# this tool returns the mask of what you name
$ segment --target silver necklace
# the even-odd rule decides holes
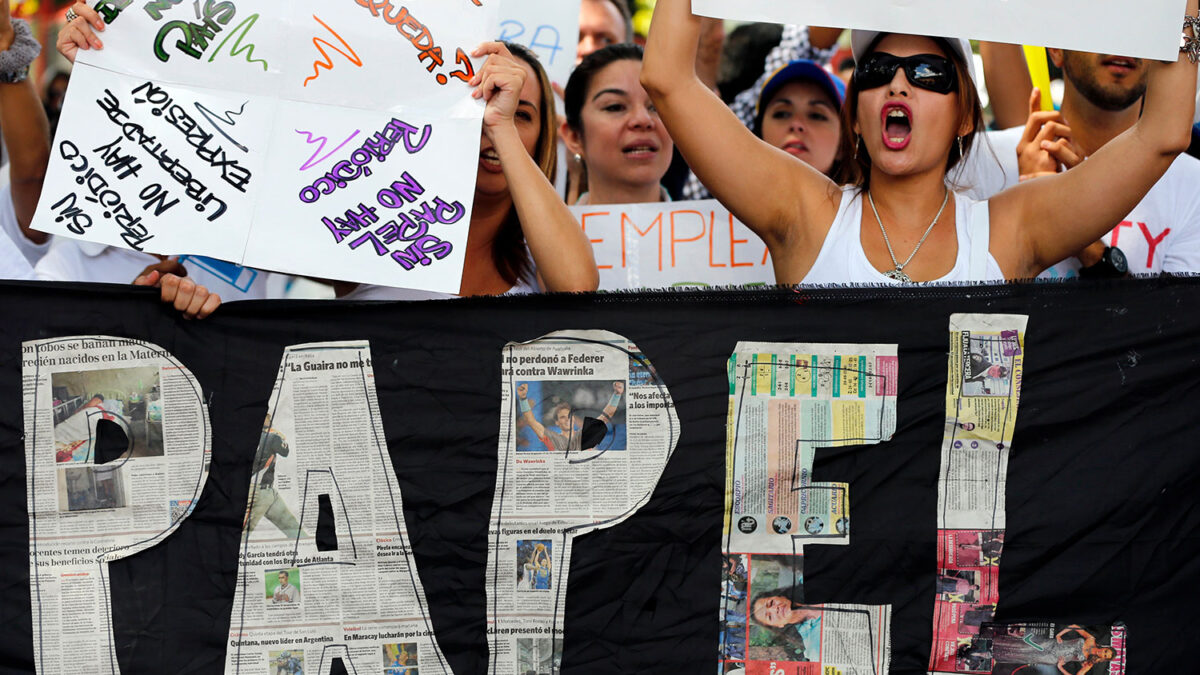
[[[898,261],[885,228],[882,222],[870,191],[868,191],[868,200],[881,231],[890,256],[895,268],[884,273],[886,277],[904,283],[912,283],[913,281],[903,270],[910,263],[926,240],[941,217],[948,202],[949,192],[947,187],[942,205],[916,246],[906,260],[902,264]]]

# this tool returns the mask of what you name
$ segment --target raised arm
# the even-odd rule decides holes
[[[980,42],[980,54],[983,60],[984,76],[997,128],[1004,129],[1025,124],[1028,111],[1028,101],[1033,85],[1023,49],[1020,45],[988,42]]]
[[[516,59],[502,43],[492,42],[479,46],[471,56],[489,57],[472,82],[478,88],[475,95],[487,101],[484,119],[484,129],[500,158],[503,171],[531,254],[537,267],[540,280],[545,290],[554,292],[593,291],[599,287],[599,277],[590,242],[562,199],[526,149],[517,129],[516,116],[531,115],[534,122],[540,117],[536,101],[521,101],[520,94],[528,74],[523,64]],[[541,134],[554,134],[553,128],[542,128]]]
[[[522,418],[531,428],[538,437],[544,439],[546,438],[546,429],[535,417],[532,411],[532,404],[527,398],[528,388],[527,384],[523,383],[517,386],[516,392],[518,397],[518,407]]]
[[[1031,278],[1103,236],[1142,200],[1179,154],[1188,148],[1195,103],[1192,94],[1196,88],[1196,67],[1182,53],[1174,63],[1151,63],[1143,112],[1138,122],[1074,169],[1064,173],[1022,183],[991,198],[991,250],[1007,278]],[[1187,14],[1196,16],[1197,0],[1188,0]]]
[[[49,236],[30,228],[42,188],[50,153],[49,124],[43,107],[31,81],[25,76],[18,81],[0,84],[0,131],[9,155],[11,188],[14,211],[21,235],[35,244],[45,243]],[[11,18],[9,0],[0,0],[0,51],[29,63],[40,53],[40,47],[24,20],[14,23]]]
[[[621,399],[624,393],[625,385],[624,381],[614,381],[612,386],[614,392],[609,401],[601,413],[600,418],[605,422],[611,422],[613,417],[616,413]]]
[[[658,0],[643,63],[642,81],[675,142],[696,175],[722,203],[766,242],[776,260],[788,250],[818,247],[825,231],[815,234],[812,223],[819,222],[826,228],[835,215],[838,203],[836,186],[824,175],[755,137],[696,76],[694,65],[701,20],[691,14],[689,0]]]

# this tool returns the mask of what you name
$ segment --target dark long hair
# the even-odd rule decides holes
[[[964,57],[945,38],[930,37],[955,65],[957,83],[958,119],[960,124],[969,119],[973,121],[973,129],[962,137],[964,152],[960,155],[958,143],[952,143],[945,169],[947,174],[970,154],[976,134],[984,130],[985,126],[981,101]],[[855,185],[864,189],[869,188],[872,160],[865,146],[859,147],[859,138],[853,129],[857,118],[860,91],[855,74],[847,87],[846,99],[841,112],[842,124],[840,150],[841,164],[840,183]],[[864,56],[874,51],[879,42],[890,33],[880,33],[865,52]]]
[[[548,75],[535,54],[527,48],[515,43],[503,42],[512,54],[526,63],[533,69],[541,88],[539,121],[540,131],[532,158],[549,181],[553,183],[557,170],[557,150],[556,113],[553,93]],[[514,205],[497,234],[492,247],[493,261],[502,278],[508,283],[515,285],[521,281],[532,281],[533,267],[526,245],[521,224]]]
[[[565,116],[568,127],[582,135],[582,110],[592,83],[597,74],[613,63],[628,60],[643,62],[643,48],[634,44],[617,44],[605,47],[590,54],[582,60],[572,73],[564,91]]]

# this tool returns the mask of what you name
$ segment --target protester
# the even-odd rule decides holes
[[[1019,182],[1021,178],[1051,174],[1074,167],[1137,123],[1152,65],[1141,59],[1050,49],[1049,56],[1062,71],[1065,86],[1061,111],[1039,111],[1040,96],[1037,91],[1027,105],[1034,107],[1026,125],[987,134],[1001,164],[989,159],[971,162],[963,178],[977,198],[985,198]],[[1064,278],[1079,276],[1120,277],[1126,272],[1141,274],[1200,272],[1200,175],[1200,160],[1181,154],[1139,203],[1105,235],[1044,272],[1043,277]]]
[[[845,96],[845,86],[842,81],[811,60],[797,60],[779,69],[764,84],[754,120],[753,132],[768,144],[783,150],[828,176],[833,176],[839,164],[840,112]]]
[[[768,53],[754,85],[735,95],[729,107],[743,124],[750,129],[755,129],[755,119],[764,86],[779,70],[794,61],[807,60],[820,64],[827,62],[836,49],[836,43],[843,30],[792,25],[783,27],[780,39],[775,47]],[[693,200],[708,199],[713,195],[693,172],[687,177],[682,193],[684,199]]]
[[[7,153],[7,163],[3,170],[8,178],[0,188],[0,226],[4,236],[0,237],[0,278],[32,279],[32,267],[45,252],[48,245],[48,235],[31,229],[31,225],[41,193],[49,158],[50,144],[48,123],[33,82],[28,79],[29,67],[41,50],[27,22],[11,17],[9,0],[0,0],[0,130]]]
[[[1182,56],[1173,64],[1152,64],[1144,112],[1134,126],[1073,171],[1024,183],[980,203],[950,192],[946,173],[960,161],[984,123],[966,41],[855,30],[851,38],[857,65],[843,110],[843,183],[841,188],[821,173],[754,137],[695,76],[685,76],[692,68],[699,20],[691,15],[687,0],[659,0],[643,69],[643,82],[668,128],[696,174],[739,219],[762,237],[770,250],[779,283],[975,281],[1030,278],[1103,234],[1138,202],[1188,144],[1197,69]],[[1189,13],[1196,13],[1196,0],[1189,0]]]
[[[576,60],[576,65],[582,62],[584,58],[594,52],[611,45],[634,42],[634,34],[630,9],[624,0],[582,0],[580,10],[579,33]]]
[[[560,129],[569,151],[580,156],[587,171],[589,192],[579,198],[576,204],[624,204],[669,201],[669,196],[660,184],[672,160],[673,144],[639,80],[643,55],[640,47],[628,43],[603,48],[586,57],[572,74],[565,91],[566,121]]]

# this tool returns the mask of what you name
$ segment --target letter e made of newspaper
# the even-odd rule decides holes
[[[503,350],[498,473],[490,523],[487,571],[487,617],[490,673],[559,673],[561,664],[563,624],[572,547],[575,536],[617,525],[640,509],[649,499],[679,439],[679,424],[670,393],[648,360],[630,340],[607,331],[557,332],[527,343],[510,343]]]
[[[257,446],[242,536],[225,671],[226,675],[331,673],[339,659],[346,673],[376,673],[391,665],[401,671],[444,675],[452,672],[435,639],[424,591],[408,539],[399,486],[387,448],[367,341],[292,346],[285,350]]]
[[[118,337],[90,336],[43,340],[23,343],[23,400],[29,524],[32,631],[36,673],[119,674],[113,631],[108,564],[153,547],[171,535],[191,513],[207,480],[211,455],[211,425],[201,388],[194,376],[166,350],[149,343]]]
[[[873,445],[889,440],[895,432],[898,366],[897,345],[739,343],[728,365],[730,401],[727,424],[727,472],[720,621],[719,672],[746,674],[845,672],[880,675],[889,672],[891,606],[806,604],[803,593],[803,546],[815,544],[849,544],[848,484],[814,481],[813,468],[817,448]]]

